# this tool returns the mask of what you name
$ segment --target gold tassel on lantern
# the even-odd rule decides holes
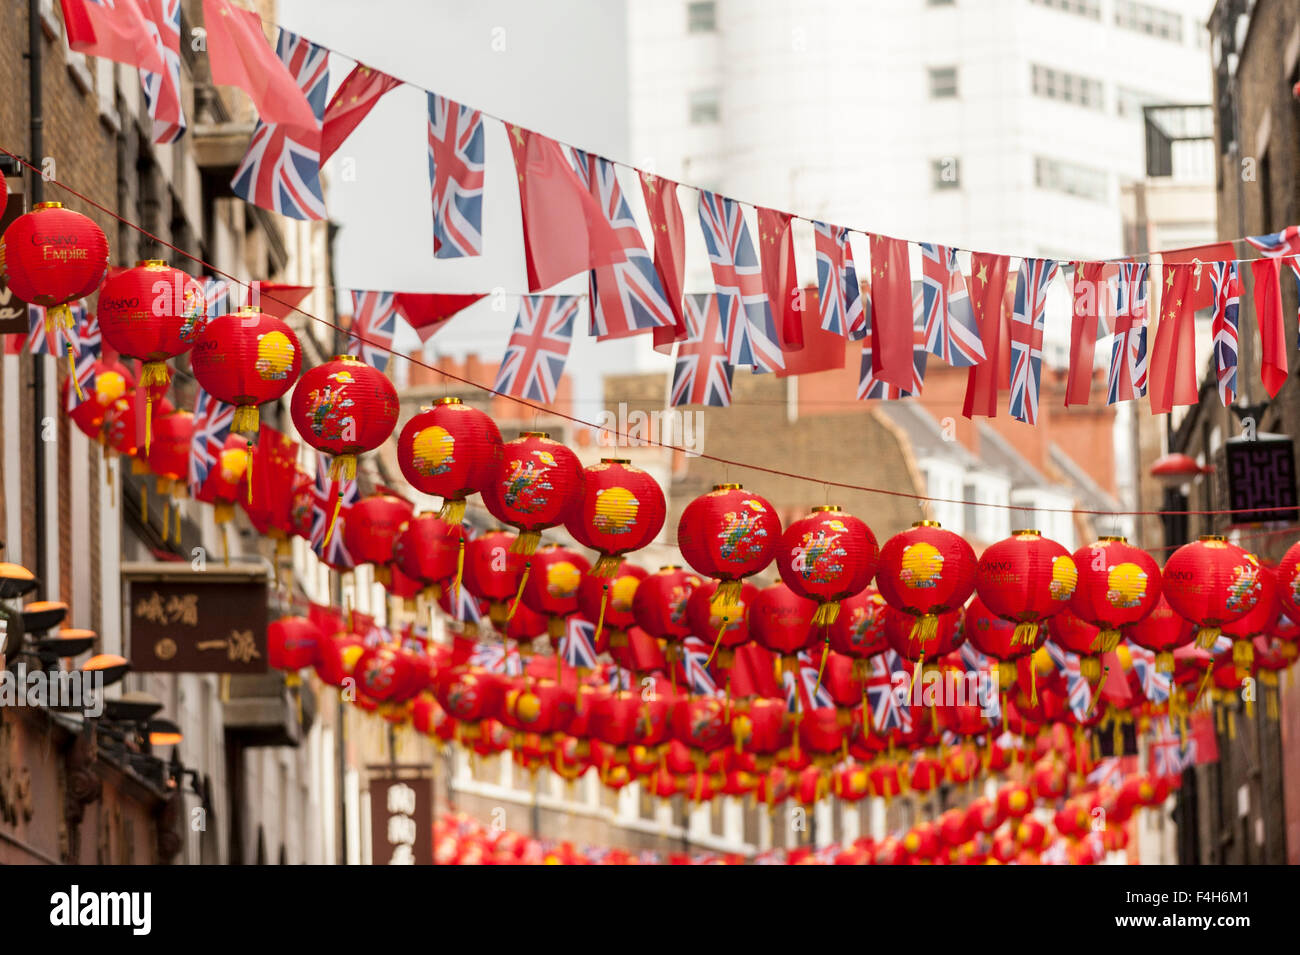
[[[459,540],[458,547],[456,571],[451,592],[451,601],[453,606],[458,605],[460,597],[460,589],[462,585],[466,544],[464,533],[462,533]]]
[[[349,453],[336,456],[332,461],[329,470],[329,479],[336,484],[336,493],[333,511],[322,545],[322,549],[329,544],[341,506],[342,494],[342,485],[341,480],[354,480],[356,476],[357,457]]]
[[[463,520],[466,508],[466,501],[462,499],[445,499],[439,513],[440,519],[452,525],[459,525]]]
[[[1196,635],[1196,643],[1199,648],[1207,650],[1211,649],[1221,633],[1220,627],[1204,627],[1199,629]]]
[[[259,408],[255,405],[239,405],[236,406],[231,428],[234,433],[243,434],[255,434],[259,431],[260,423]]]
[[[590,572],[593,577],[606,578],[614,576],[617,572],[622,562],[622,558],[616,555],[602,554],[595,563]]]
[[[85,396],[80,384],[77,374],[74,347],[71,342],[67,342],[67,353],[69,373],[69,377],[77,395],[78,401],[85,401]]]
[[[1238,640],[1233,643],[1232,655],[1237,677],[1243,678],[1249,675],[1254,661],[1254,650],[1253,643],[1249,640]]]
[[[48,307],[45,311],[45,327],[47,335],[51,334],[59,327],[70,329],[75,328],[75,321],[70,307],[66,302],[58,305]]]
[[[1032,645],[1036,640],[1039,629],[1039,623],[1036,621],[1032,622],[1020,622],[1015,626],[1011,642],[1013,646],[1024,644]]]
[[[825,668],[829,653],[829,633],[827,632],[824,642],[823,651],[819,665],[817,678],[814,690],[814,696],[819,692],[821,687]]]
[[[812,622],[814,626],[828,626],[834,623],[838,617],[840,606],[839,601],[832,601],[819,605],[814,615]]]
[[[925,614],[915,621],[910,632],[910,639],[918,644],[923,651],[929,642],[936,638],[938,617],[934,614]]]
[[[540,531],[530,530],[522,530],[511,544],[510,552],[527,556],[533,555],[540,544],[542,535]]]
[[[513,618],[518,607],[531,570],[531,560],[525,563],[524,571],[521,577],[517,592],[508,612],[505,619],[507,625]]]
[[[1092,645],[1091,649],[1102,653],[1113,652],[1117,647],[1122,634],[1120,630],[1116,629],[1102,629],[1098,633]]]
[[[602,597],[596,627],[593,638],[593,644],[598,644],[600,637],[603,632],[603,627],[605,615],[609,594],[609,583],[605,582],[602,586]]]
[[[711,612],[717,614],[727,608],[738,606],[743,590],[743,580],[720,580],[716,590],[710,601]]]

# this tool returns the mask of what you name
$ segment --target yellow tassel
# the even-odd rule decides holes
[[[1023,644],[1031,645],[1035,642],[1039,629],[1039,624],[1036,622],[1022,622],[1017,624],[1013,631],[1012,646]]]
[[[1031,706],[1038,706],[1038,699],[1036,689],[1036,668],[1031,658],[1029,667],[1031,678]],[[1032,644],[1034,637],[1031,637],[1029,641]]]
[[[439,515],[440,519],[452,525],[459,525],[463,520],[466,508],[466,501],[463,499],[444,499],[444,502],[440,510]]]
[[[256,434],[259,430],[260,424],[259,410],[256,405],[240,405],[236,407],[231,427],[232,432],[243,434],[250,433]]]
[[[85,401],[85,396],[79,382],[76,370],[76,364],[73,344],[67,343],[67,354],[70,379],[78,398],[78,401]]]
[[[166,500],[164,506],[162,521],[161,538],[164,544],[168,542],[170,526],[170,509],[171,505],[170,500]]]
[[[327,531],[322,543],[322,550],[328,546],[341,508],[342,490],[340,486],[336,494],[334,505]]]
[[[246,461],[245,480],[247,491],[247,503],[251,505],[253,501],[253,455],[254,447],[251,441],[246,447]]]
[[[1235,741],[1236,737],[1236,729],[1235,712],[1230,709],[1227,712],[1228,733],[1229,739]]]
[[[910,702],[914,696],[917,681],[923,669],[924,663],[924,652],[922,652],[918,660],[914,666],[913,676],[908,696]]]
[[[1091,649],[1102,653],[1115,651],[1122,633],[1118,630],[1104,629],[1100,630],[1092,645]]]
[[[710,603],[711,611],[715,614],[719,614],[721,610],[739,605],[741,595],[743,591],[743,580],[720,580]]]
[[[223,556],[223,564],[229,566],[229,561],[228,529],[226,525],[222,524],[221,528]]]
[[[65,303],[47,308],[45,312],[45,324],[47,335],[54,331],[59,326],[69,329],[75,328],[75,322],[69,305]]]
[[[175,543],[180,544],[182,532],[182,513],[178,502],[174,508],[175,520]]]
[[[838,600],[826,603],[820,604],[814,614],[812,622],[814,626],[828,626],[836,621],[840,607]]]
[[[706,668],[710,665],[718,652],[721,645],[722,639],[726,631],[729,619],[727,614],[724,612],[720,615],[721,623],[717,632],[714,645],[708,658],[705,664]]]
[[[460,589],[462,584],[466,543],[463,531],[458,542],[457,564],[456,571],[451,594],[451,602],[453,607],[458,606]]]
[[[1093,689],[1092,698],[1086,715],[1090,718],[1095,709],[1098,701],[1101,695],[1101,691],[1109,672],[1109,665],[1103,669],[1102,675]],[[1031,671],[1033,669],[1031,663]]]
[[[605,615],[609,594],[609,583],[607,582],[602,585],[602,598],[596,627],[593,638],[593,644],[598,645],[601,636],[603,632],[603,627]]]
[[[146,417],[145,440],[145,456],[149,457],[151,446],[151,424],[152,402],[152,396],[151,392],[146,392]]]
[[[1221,633],[1220,627],[1204,627],[1197,631],[1196,640],[1197,646],[1202,649],[1209,650],[1217,640]]]
[[[530,556],[536,552],[541,540],[541,532],[532,530],[525,530],[520,532],[511,545],[510,552]]]
[[[524,571],[521,576],[519,586],[516,594],[506,618],[507,625],[512,620],[521,599],[523,591],[528,580],[531,569],[531,560],[525,563]]]
[[[590,573],[595,577],[606,578],[615,576],[622,562],[622,558],[615,555],[602,554],[597,560]]]
[[[829,652],[829,636],[827,632],[825,639],[816,682],[814,692],[814,696],[818,693],[820,689]],[[838,604],[834,605],[838,610]]]
[[[1194,706],[1199,703],[1211,677],[1213,666],[1207,666],[1205,673],[1199,686],[1197,692],[1193,705]]]
[[[923,651],[928,643],[937,637],[937,615],[927,614],[918,618],[914,623],[910,633],[910,639],[918,644],[919,648]]]

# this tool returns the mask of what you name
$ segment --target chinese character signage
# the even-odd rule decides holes
[[[1224,442],[1227,506],[1231,511],[1231,524],[1243,524],[1265,522],[1293,522],[1297,520],[1297,487],[1293,441],[1289,438],[1260,436],[1253,440],[1234,438]]]
[[[246,574],[168,571],[160,574],[133,573],[123,568],[127,580],[125,606],[128,628],[131,664],[134,671],[249,674],[266,672],[267,589],[263,571]]]
[[[371,863],[378,865],[429,865],[433,863],[432,822],[432,780],[426,777],[372,778],[370,784],[370,813],[372,825]]]

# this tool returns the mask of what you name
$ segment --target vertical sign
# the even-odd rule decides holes
[[[0,334],[27,334],[30,326],[28,308],[28,304],[12,293],[4,280],[0,277]],[[0,211],[0,235],[17,218],[24,213],[25,196],[23,192],[23,180],[19,177],[14,177],[7,180],[10,184],[6,205]]]
[[[372,826],[372,863],[378,865],[431,865],[433,861],[432,818],[432,780],[427,777],[391,778],[372,778],[370,782],[370,811]]]

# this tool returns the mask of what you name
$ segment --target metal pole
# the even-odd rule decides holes
[[[37,594],[39,600],[47,595],[46,486],[46,464],[42,431],[45,414],[45,372],[43,359],[35,355],[32,359],[33,419],[32,423],[35,544],[35,565],[32,569],[38,581]],[[29,0],[28,8],[29,26],[29,96],[30,162],[41,167],[44,148],[43,143],[42,46],[44,39],[42,34],[40,0]],[[43,200],[43,177],[40,173],[29,177],[32,206]]]
[[[1236,202],[1236,237],[1240,238],[1246,235],[1245,196],[1242,163],[1244,152],[1242,135],[1237,72],[1227,60],[1229,48],[1236,54],[1235,37],[1235,18],[1230,8],[1223,8],[1219,18],[1220,40],[1220,54],[1225,59],[1226,91],[1232,119],[1234,148],[1233,153]],[[1253,347],[1253,331],[1238,335],[1238,359],[1239,371],[1237,375],[1237,402],[1242,405],[1250,405],[1250,385],[1253,373],[1250,364]]]

